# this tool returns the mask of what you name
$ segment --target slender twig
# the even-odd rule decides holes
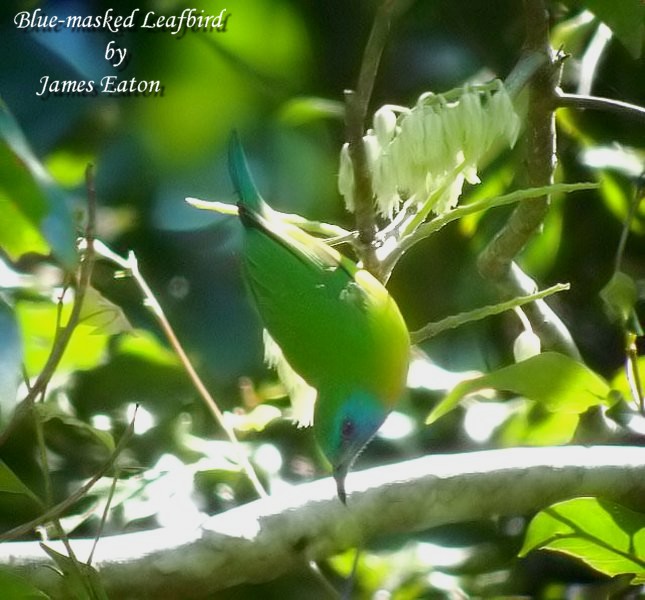
[[[564,183],[534,188],[517,190],[497,197],[485,198],[459,206],[446,213],[439,215],[430,221],[419,225],[415,231],[400,238],[396,247],[383,260],[383,272],[389,276],[399,259],[414,245],[438,231],[453,221],[493,208],[499,207],[529,199],[540,193],[565,193],[598,188],[598,183],[578,183],[568,184]]]
[[[11,424],[0,443],[9,435],[14,425],[28,412],[34,408],[34,402],[38,396],[44,397],[49,383],[71,338],[72,333],[79,321],[83,303],[90,282],[94,259],[94,240],[96,209],[96,198],[92,166],[88,165],[86,172],[86,184],[88,213],[85,231],[85,251],[79,271],[76,292],[71,313],[66,325],[61,327],[64,290],[59,301],[57,312],[56,331],[51,353],[45,366],[34,384],[21,404],[17,409]],[[83,575],[80,564],[58,517],[59,513],[52,514],[51,511],[46,511],[48,518],[40,522],[52,521],[57,534],[62,540],[72,565],[72,569],[87,593],[91,593],[91,585]],[[46,506],[51,504],[53,495],[42,422],[38,414],[34,413],[36,434],[45,486]]]
[[[365,268],[380,278],[380,267],[376,252],[375,243],[377,227],[373,199],[372,183],[363,138],[368,108],[381,58],[388,36],[392,20],[406,9],[411,0],[383,0],[377,11],[369,38],[364,53],[355,91],[345,90],[346,112],[346,131],[349,153],[354,173],[354,193],[355,215],[358,234],[359,250]]]
[[[87,559],[86,564],[91,565],[93,557],[97,547],[98,542],[104,529],[110,509],[110,505],[111,505],[119,478],[119,470],[117,467],[112,478],[112,482],[98,528],[97,530],[92,549]],[[135,416],[133,416],[132,422],[134,423]]]
[[[134,253],[130,252],[127,259],[120,256],[112,251],[104,243],[100,242],[96,244],[96,252],[131,274],[145,298],[145,304],[152,312],[199,394],[207,407],[223,430],[237,452],[239,464],[246,474],[259,496],[264,498],[268,495],[244,452],[234,431],[226,421],[224,415],[196,371],[173,330],[160,304],[139,269],[138,262]]]
[[[557,90],[555,102],[557,108],[568,108],[596,110],[612,112],[624,117],[633,118],[645,122],[645,107],[623,101],[602,97],[567,93]]]
[[[84,251],[81,260],[73,304],[69,317],[65,326],[58,331],[46,362],[33,385],[29,388],[25,397],[16,408],[10,424],[6,428],[0,436],[0,447],[5,443],[15,428],[28,413],[36,398],[45,391],[59,364],[66,350],[74,330],[79,321],[87,288],[89,287],[94,263],[94,249],[96,210],[96,196],[93,175],[93,167],[89,164],[86,170],[86,183],[88,198],[87,208],[88,212],[85,233]]]
[[[43,424],[39,414],[36,410],[32,411],[37,444],[42,473],[44,481],[44,488],[45,506],[49,507],[53,500],[52,484],[49,472],[49,468],[47,456],[47,450],[44,438]]]
[[[439,321],[429,323],[420,329],[411,333],[411,341],[416,344],[435,336],[444,331],[469,323],[502,313],[514,308],[539,300],[556,293],[567,290],[571,287],[567,284],[556,284],[556,285],[535,293],[515,298],[508,301],[471,310],[447,317]]]
[[[309,220],[297,214],[280,212],[272,209],[274,214],[286,222],[296,225],[305,231],[328,238],[341,238],[345,241],[349,241],[355,237],[353,233],[337,225],[316,221]],[[210,211],[225,215],[238,216],[238,208],[236,205],[217,201],[207,201],[190,197],[184,198],[188,204],[198,209]],[[329,239],[324,240],[329,243]]]

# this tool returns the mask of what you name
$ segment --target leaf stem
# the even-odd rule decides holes
[[[149,308],[159,324],[203,401],[234,447],[238,458],[239,464],[249,479],[259,497],[266,497],[268,494],[259,480],[243,449],[234,431],[227,423],[222,412],[196,371],[173,330],[160,304],[139,269],[137,258],[133,252],[128,253],[127,260],[112,251],[103,242],[98,242],[96,246],[98,254],[111,261],[131,274],[143,294],[145,305]]]

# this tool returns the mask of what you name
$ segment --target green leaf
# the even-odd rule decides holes
[[[634,59],[638,59],[641,55],[645,30],[645,5],[639,0],[585,0],[584,5],[609,27]],[[579,8],[579,0],[565,0],[565,3],[574,8]]]
[[[92,328],[91,333],[95,334],[114,335],[120,333],[132,331],[132,327],[121,308],[107,299],[102,294],[92,287],[88,287],[85,294],[79,318],[79,323]]]
[[[70,598],[77,600],[109,600],[98,573],[91,565],[72,560],[70,557],[64,555],[41,543],[41,548],[54,560],[66,582],[65,589]]]
[[[597,498],[584,497],[557,503],[543,510],[535,516],[529,525],[523,546],[518,555],[524,556],[530,551],[537,548],[547,549],[563,553],[580,559],[593,568],[609,576],[625,574],[634,574],[633,584],[645,582],[645,516],[618,504]]]
[[[57,305],[49,301],[39,301],[22,300],[17,303],[15,310],[23,336],[25,351],[24,360],[28,375],[32,376],[40,372],[45,363],[53,345],[58,312]],[[105,350],[108,340],[108,336],[93,334],[93,329],[80,323],[75,329],[58,368],[58,372],[69,372],[74,370],[91,368],[97,365]],[[71,309],[71,300],[64,302],[62,318],[64,324]]]
[[[77,259],[75,226],[63,192],[54,182],[33,153],[19,126],[4,103],[0,99],[0,209],[2,210],[4,226],[0,226],[0,243],[14,260],[28,250],[47,254],[50,249],[63,265],[70,269],[74,268]],[[21,236],[26,235],[26,242]],[[13,218],[4,219],[7,215]]]
[[[0,221],[0,246],[6,253],[11,260],[16,261],[25,254],[30,253],[45,255],[49,254],[50,248],[46,240],[34,225],[22,214],[17,206],[2,188],[2,184],[0,182],[0,213],[2,217]],[[0,140],[0,162],[2,161],[2,144]],[[0,163],[0,174],[2,173],[2,167]]]
[[[340,102],[318,97],[298,97],[290,100],[282,106],[279,116],[282,122],[291,126],[297,126],[318,120],[327,119],[342,120],[345,113],[344,104]]]
[[[29,581],[3,566],[0,570],[0,590],[2,590],[2,598],[6,600],[45,600],[51,597],[37,588]]]
[[[0,493],[7,493],[26,496],[35,502],[40,505],[40,501],[37,497],[13,472],[0,458]]]
[[[618,270],[600,292],[600,296],[604,303],[606,312],[609,318],[613,321],[623,325],[629,320],[637,300],[637,289],[634,281],[630,276]]]
[[[610,383],[613,390],[615,390],[620,393],[621,396],[629,402],[632,399],[637,400],[636,391],[630,382],[630,377],[633,384],[633,374],[627,372],[625,365],[622,365],[617,371]],[[637,359],[635,367],[638,371],[638,376],[641,382],[645,382],[645,356],[642,356]]]
[[[121,336],[114,342],[114,349],[115,353],[129,355],[134,358],[138,358],[150,363],[164,366],[177,367],[181,367],[181,363],[175,353],[161,343],[151,332],[141,329],[131,330],[130,335]]]
[[[0,342],[0,426],[7,422],[9,417],[15,408],[17,391],[21,378],[21,374],[23,355],[22,339],[13,310],[0,295]]]
[[[599,174],[601,178],[601,184],[599,190],[605,204],[609,211],[620,221],[624,223],[627,219],[629,214],[629,207],[632,202],[631,198],[633,190],[629,181],[604,168]],[[637,210],[634,218],[631,219],[629,224],[631,232],[641,235],[645,234],[645,228],[643,225],[645,214],[645,209],[642,205]]]
[[[592,406],[608,402],[609,386],[606,381],[582,364],[564,355],[553,352],[546,352],[523,361],[479,377],[461,382],[435,407],[426,420],[428,425],[457,406],[466,395],[487,388],[510,392],[541,403],[548,411],[575,414],[580,414]]]
[[[92,438],[97,441],[111,452],[114,451],[115,444],[113,438],[109,432],[97,429],[74,416],[67,413],[57,404],[53,401],[49,401],[44,403],[39,403],[33,406],[39,417],[43,423],[53,420],[57,420],[65,425],[74,429],[82,435]]]
[[[542,405],[531,403],[526,403],[500,427],[498,438],[500,443],[505,446],[529,445],[534,446],[550,446],[566,444],[571,441],[577,429],[580,419],[578,414],[568,413],[553,413],[544,409]]]

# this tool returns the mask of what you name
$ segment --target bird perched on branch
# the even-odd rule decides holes
[[[395,301],[377,279],[324,242],[281,218],[263,200],[254,184],[238,137],[234,133],[229,146],[229,170],[238,198],[238,215],[244,227],[243,265],[249,289],[264,326],[292,369],[317,391],[313,422],[316,440],[332,466],[339,498],[346,503],[345,479],[353,461],[377,431],[405,389],[410,347],[408,330]]]

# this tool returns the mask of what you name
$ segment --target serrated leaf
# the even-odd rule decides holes
[[[46,600],[50,598],[47,594],[35,587],[31,582],[6,568],[0,568],[0,590],[2,590],[2,596],[4,600]]]
[[[0,493],[8,493],[26,496],[35,502],[40,505],[40,501],[37,497],[13,472],[0,458]]]
[[[21,371],[23,356],[23,348],[21,334],[12,308],[0,297],[0,420],[0,426],[4,425],[15,408],[17,391],[21,378]]]
[[[645,583],[645,516],[618,504],[602,499],[590,497],[582,497],[554,504],[538,513],[530,523],[519,555],[524,556],[530,551],[537,548],[547,549],[563,553],[580,559],[593,568],[610,576],[625,574],[634,574],[633,583]]]
[[[109,432],[95,428],[74,416],[63,411],[60,406],[54,402],[49,401],[44,403],[37,403],[34,407],[39,417],[43,423],[56,419],[64,424],[77,430],[82,434],[84,434],[94,439],[107,448],[110,452],[114,451],[115,446],[113,437]]]
[[[55,256],[69,269],[73,269],[77,260],[75,226],[63,192],[53,181],[43,166],[33,153],[19,126],[4,103],[0,99],[0,208],[6,208],[2,215],[14,213],[20,215],[19,224],[24,232],[29,234],[33,251],[44,252],[43,239]],[[14,259],[14,253],[22,251],[15,235],[11,236],[12,230],[5,225],[0,231],[6,238],[0,238],[0,243],[7,246]]]
[[[610,389],[606,381],[584,365],[564,355],[553,352],[545,352],[516,364],[492,372],[483,376],[461,382],[435,407],[426,420],[427,425],[433,422],[457,406],[466,395],[484,389],[490,388],[514,393],[540,403],[549,411],[578,414],[583,412],[592,406],[607,402]]]

